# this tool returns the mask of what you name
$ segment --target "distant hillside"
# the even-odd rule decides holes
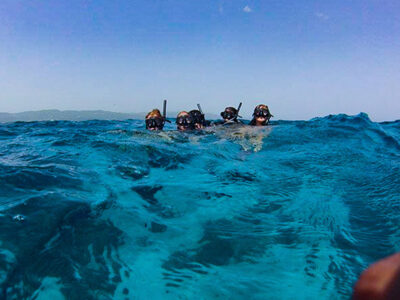
[[[126,113],[110,112],[101,110],[85,111],[78,111],[68,110],[64,111],[56,110],[42,110],[40,111],[30,111],[18,113],[0,113],[0,122],[8,122],[23,121],[27,122],[34,121],[59,120],[81,121],[97,119],[100,120],[114,120],[137,119],[144,119],[146,113]],[[206,118],[211,119],[217,119],[219,116],[211,114],[206,114]],[[175,118],[178,112],[169,112],[167,115],[168,117]]]
[[[112,120],[135,119],[140,119],[144,117],[144,114],[138,114],[120,113],[104,111],[100,110],[90,111],[77,111],[69,110],[65,111],[55,110],[43,110],[39,111],[30,111],[18,113],[0,113],[0,122],[29,121],[59,120],[81,121],[94,119],[105,120]]]

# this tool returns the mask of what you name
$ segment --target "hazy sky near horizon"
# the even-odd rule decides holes
[[[144,112],[161,105],[163,99],[169,99],[169,110],[191,110],[199,101],[206,112],[218,113],[226,106],[235,106],[243,100],[243,114],[248,117],[256,104],[263,103],[268,104],[276,119],[304,119],[338,113],[356,114],[363,111],[376,121],[400,119],[400,1],[374,0],[334,1],[289,0],[271,1],[211,0],[192,1],[174,0],[154,1],[61,0],[1,0],[0,5],[0,112],[14,112],[45,109],[100,109],[122,112]]]

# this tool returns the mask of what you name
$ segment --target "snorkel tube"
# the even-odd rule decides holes
[[[198,109],[203,116],[204,114],[201,108],[200,104],[197,104]]]
[[[162,118],[163,116],[163,121],[166,122],[171,123],[170,119],[169,121],[168,119],[167,121],[166,114],[167,101],[166,98],[163,102],[163,113]]]
[[[237,109],[236,118],[239,118],[237,117],[242,118],[239,114],[239,112],[242,106],[242,102],[241,101]]]

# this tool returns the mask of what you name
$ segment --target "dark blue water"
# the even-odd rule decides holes
[[[1,124],[0,132],[0,299],[288,299],[348,299],[358,275],[369,264],[400,249],[400,122],[374,123],[364,113],[356,116],[339,115],[299,122],[278,122],[266,129],[218,128],[195,134],[173,132],[151,133],[144,131],[142,121],[37,122]]]

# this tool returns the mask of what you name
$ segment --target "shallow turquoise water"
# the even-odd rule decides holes
[[[358,275],[369,264],[400,249],[400,122],[374,123],[364,113],[356,116],[339,115],[298,122],[280,121],[265,129],[211,129],[204,133],[188,134],[169,131],[160,134],[145,132],[142,121],[41,122],[0,124],[0,299],[313,299],[348,299]]]

